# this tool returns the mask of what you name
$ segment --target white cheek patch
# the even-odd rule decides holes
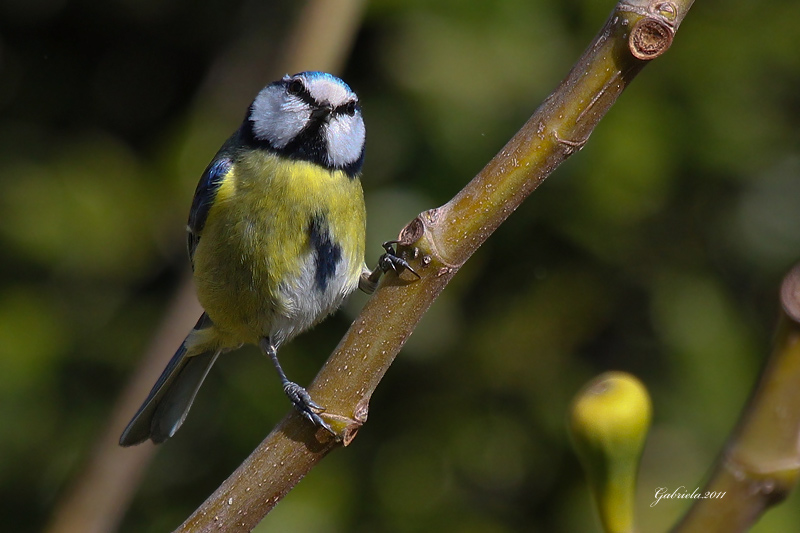
[[[365,140],[365,125],[359,112],[352,116],[338,113],[324,129],[328,152],[327,159],[331,166],[342,167],[352,164],[360,158]]]
[[[310,116],[310,107],[297,96],[290,95],[286,97],[282,86],[270,86],[265,88],[259,93],[254,102],[251,117],[255,137],[260,140],[267,140],[275,149],[282,149],[303,130]]]

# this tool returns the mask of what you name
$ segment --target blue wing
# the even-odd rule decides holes
[[[191,208],[187,229],[187,247],[190,259],[192,259],[196,248],[200,240],[201,234],[206,222],[210,209],[214,202],[218,189],[233,166],[233,159],[229,156],[219,154],[206,169],[197,186]]]

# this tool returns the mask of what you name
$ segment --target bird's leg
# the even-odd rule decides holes
[[[280,378],[284,392],[298,411],[309,420],[317,426],[322,427],[332,434],[336,435],[332,428],[324,421],[320,415],[325,409],[312,400],[310,395],[306,389],[296,383],[289,380],[281,366],[277,356],[277,350],[268,337],[261,338],[260,346],[262,350],[271,360]]]
[[[391,270],[400,275],[403,271],[408,270],[418,278],[421,277],[410,265],[406,260],[401,257],[394,248],[394,245],[399,244],[401,241],[394,240],[384,242],[382,246],[386,252],[379,257],[377,266],[371,271],[365,269],[359,280],[359,289],[368,294],[372,294],[376,288],[381,276]]]

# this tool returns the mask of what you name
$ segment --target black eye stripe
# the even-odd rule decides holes
[[[283,82],[287,93],[300,99],[304,102],[313,107],[317,107],[318,105],[310,93],[307,87],[301,80],[294,78],[296,79],[288,79]],[[299,82],[299,91],[293,90],[297,86],[297,82]]]
[[[354,116],[357,111],[360,110],[360,106],[357,101],[353,100],[337,107],[333,110],[332,114],[339,115],[343,114],[345,115]]]
[[[282,81],[284,85],[287,94],[294,96],[315,109],[321,105],[312,97],[308,88],[300,79],[294,78],[289,78]],[[360,110],[360,106],[357,100],[351,100],[339,106],[332,110],[331,115],[346,115],[353,116]]]

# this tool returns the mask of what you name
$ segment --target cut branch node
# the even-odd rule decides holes
[[[628,42],[631,53],[638,59],[648,61],[660,56],[669,48],[673,40],[674,30],[666,23],[660,20],[654,18],[646,17],[636,22],[631,31]]]

